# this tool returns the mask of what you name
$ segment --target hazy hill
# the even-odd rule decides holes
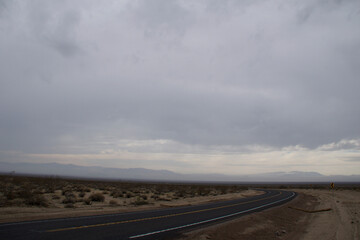
[[[8,173],[15,171],[14,173],[65,176],[70,177],[93,178],[119,179],[126,180],[149,180],[172,181],[231,181],[254,182],[329,182],[333,181],[342,182],[360,182],[360,175],[349,175],[351,176],[338,175],[326,176],[316,172],[301,172],[297,171],[289,172],[279,172],[245,175],[234,175],[212,174],[181,174],[166,170],[155,170],[140,168],[132,168],[128,169],[116,168],[108,168],[93,166],[81,166],[69,164],[47,163],[40,164],[38,163],[12,163],[0,162],[0,173]]]

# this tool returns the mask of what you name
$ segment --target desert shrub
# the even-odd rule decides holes
[[[163,201],[171,201],[171,199],[166,196],[164,197],[160,197],[156,200]]]
[[[22,206],[24,202],[23,200],[18,198],[19,199],[15,199],[11,201],[11,205],[14,206]]]
[[[77,201],[75,197],[70,197],[72,196],[68,197],[64,197],[66,198],[62,201],[63,204],[67,204],[71,203],[72,204],[76,203],[76,201]]]
[[[151,195],[151,199],[152,198],[155,200],[159,199],[159,195],[155,194]]]
[[[70,191],[66,191],[64,195],[66,198],[76,198],[76,197],[74,193]]]
[[[68,203],[63,207],[68,208],[75,208],[75,205],[72,203]]]
[[[127,197],[125,198],[130,198],[134,196],[131,192],[128,192],[125,196]]]
[[[89,197],[90,200],[96,202],[104,202],[105,198],[103,194],[101,193],[93,193],[95,194],[91,194]]]
[[[55,200],[61,199],[60,198],[60,196],[56,195],[52,195],[52,199]]]
[[[120,195],[121,194],[117,191],[113,191],[110,193],[110,197],[111,196],[115,198],[120,197],[118,196],[122,196],[122,194]]]
[[[136,199],[132,204],[137,206],[142,205],[150,204],[149,203],[149,202],[139,197],[136,198]]]
[[[20,198],[27,199],[32,197],[33,195],[33,194],[30,190],[25,188],[26,189],[21,189],[21,190],[17,192],[17,197]]]
[[[3,196],[0,195],[0,207],[3,207],[7,205],[7,199]]]
[[[45,191],[43,192],[48,193],[54,193],[55,192],[55,188],[53,186],[45,188]]]
[[[16,192],[12,189],[5,189],[4,194],[5,198],[8,200],[12,200],[16,198],[17,196]]]
[[[91,205],[92,203],[90,199],[88,198],[86,199],[83,200],[83,201],[85,205]]]
[[[177,191],[175,194],[176,197],[180,197],[180,198],[185,196],[186,192],[185,194],[185,191],[181,189],[182,190]]]
[[[202,186],[198,188],[197,191],[197,195],[204,196],[210,195],[209,194],[211,190],[208,188]]]
[[[83,198],[85,195],[85,193],[83,192],[81,192],[77,195],[81,198]]]
[[[30,197],[25,199],[24,203],[31,206],[36,206],[47,207],[48,205],[48,203],[46,199],[43,195],[37,194],[35,194]]]
[[[31,192],[34,194],[42,194],[43,193],[43,189],[38,188],[36,189],[35,189]]]
[[[84,186],[82,185],[76,185],[74,188],[75,191],[79,192],[83,192],[84,190]]]
[[[109,204],[114,206],[119,204],[118,203],[116,200],[115,200],[110,200]]]

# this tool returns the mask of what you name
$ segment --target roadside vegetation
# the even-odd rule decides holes
[[[107,206],[111,207],[122,206],[136,206],[152,204],[156,202],[170,202],[179,199],[222,195],[232,193],[238,193],[249,188],[245,186],[224,184],[190,184],[154,183],[95,180],[69,179],[54,177],[37,177],[6,175],[0,175],[0,207],[11,207],[15,206],[26,207],[32,206],[39,207],[74,208],[84,207],[88,205],[95,206]]]

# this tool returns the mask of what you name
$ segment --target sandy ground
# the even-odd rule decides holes
[[[228,200],[238,198],[243,198],[262,194],[264,192],[252,190],[245,190],[239,193],[235,193],[213,196],[200,196],[196,197],[179,199],[168,201],[157,201],[151,204],[138,206],[130,205],[129,203],[121,202],[117,205],[112,205],[108,203],[114,199],[107,195],[106,194],[104,203],[94,203],[91,205],[86,205],[82,204],[75,208],[63,208],[60,203],[50,207],[0,207],[0,223],[33,220],[56,218],[84,216],[90,215],[136,211],[166,207],[171,207],[192,205],[215,201]],[[62,195],[59,192],[58,195]],[[88,196],[90,193],[87,193]]]
[[[312,214],[309,220],[310,223],[306,232],[301,239],[312,240],[326,239],[346,240],[360,239],[360,191],[322,191],[308,190],[304,193],[317,197],[320,201],[318,208],[323,209],[330,208],[333,210],[317,214]]]
[[[359,233],[360,225],[359,221],[360,209],[360,191],[299,190],[295,189],[300,194],[297,198],[286,204],[278,207],[266,210],[262,212],[249,215],[240,218],[186,233],[175,239],[180,240],[201,240],[210,239],[214,240],[233,239],[293,239],[316,240],[324,239],[329,240],[356,240],[360,239]]]

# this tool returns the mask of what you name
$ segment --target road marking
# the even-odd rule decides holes
[[[215,221],[226,218],[241,214],[271,205],[284,201],[285,201],[293,197],[295,194],[296,193],[292,192],[292,195],[289,197],[278,201],[253,208],[238,212],[230,214],[215,218],[202,221],[184,225],[176,227],[160,230],[143,234],[132,236],[128,237],[131,239],[139,238],[151,235],[153,235],[161,233],[184,228],[210,222]]]
[[[161,216],[144,218],[140,219],[126,220],[114,222],[96,224],[90,225],[86,225],[75,227],[71,227],[55,229],[48,230],[45,232],[55,232],[72,230],[88,228],[97,227],[107,226],[112,225],[128,223],[136,222],[166,218],[177,216],[185,215],[202,212],[214,210],[241,205],[248,203],[260,201],[278,196],[282,194],[281,191],[280,193],[273,196],[268,197],[250,201],[223,206],[210,208],[206,209],[192,211],[174,214],[163,215]]]

